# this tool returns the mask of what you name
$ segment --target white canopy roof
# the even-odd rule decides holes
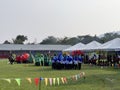
[[[62,51],[71,51],[78,50],[82,50],[80,49],[85,47],[85,44],[84,44],[80,42],[80,43],[74,45],[69,48],[68,48]]]
[[[97,48],[98,49],[106,50],[111,51],[109,50],[119,51],[120,49],[120,38],[116,38],[112,40],[105,43]]]
[[[87,44],[86,45],[83,49],[82,47],[81,50],[93,50],[102,45],[102,44],[96,41],[93,41]]]

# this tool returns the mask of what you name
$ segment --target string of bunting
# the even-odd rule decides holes
[[[68,77],[63,77],[49,78],[41,78],[43,77],[37,78],[0,78],[0,80],[4,80],[8,82],[9,83],[11,83],[12,80],[15,80],[17,83],[19,87],[21,84],[21,80],[23,79],[27,80],[30,84],[32,83],[32,79],[34,79],[34,82],[36,86],[38,86],[40,81],[44,81],[44,82],[46,86],[51,85],[49,86],[56,85],[60,85],[60,83],[67,84],[69,79],[74,80],[72,81],[77,81],[78,79],[83,77],[85,80],[85,74],[85,73],[83,72],[79,73],[79,74]]]

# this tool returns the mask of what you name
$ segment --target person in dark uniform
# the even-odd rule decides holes
[[[64,58],[62,54],[60,54],[58,58],[59,60],[59,69],[63,69],[64,65],[63,66],[64,63],[63,62]]]
[[[68,65],[69,67],[67,68],[72,69],[73,69],[73,58],[70,54],[68,58],[69,58],[69,62]]]
[[[73,62],[73,67],[76,71],[78,64],[78,56],[76,55],[74,56],[72,57],[74,57]]]
[[[13,65],[14,59],[12,53],[11,52],[8,58],[11,65],[12,63]]]
[[[55,53],[54,56],[52,58],[52,69],[56,69],[57,67],[56,63],[57,61],[57,57]]]
[[[63,69],[67,69],[66,68],[67,64],[66,66],[67,62],[66,64],[67,60],[67,55],[64,54],[63,57],[64,57],[62,63],[63,65]]]
[[[65,67],[65,69],[69,69],[69,57],[70,56],[66,55]]]
[[[78,67],[79,71],[81,68],[82,60],[82,56],[80,54],[78,57]]]

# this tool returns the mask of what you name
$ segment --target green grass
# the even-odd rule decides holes
[[[120,90],[120,69],[108,68],[101,68],[97,66],[82,65],[82,69],[80,70],[52,70],[51,67],[41,67],[35,66],[32,64],[12,64],[14,65],[7,64],[7,60],[0,60],[0,90],[39,90],[39,88],[35,86],[34,79],[34,78],[39,77],[47,78],[62,77],[66,76],[67,77],[78,74],[81,72],[85,72],[86,76],[86,79],[81,78],[76,81],[74,81],[70,79],[68,80],[68,84],[64,84],[60,83],[60,85],[50,86],[51,85],[45,86],[44,80],[43,82],[42,80],[41,86],[41,90]],[[15,78],[20,78],[22,79],[21,84],[19,87],[14,79]],[[2,79],[3,78],[8,78],[12,79],[10,84]],[[32,78],[32,82],[31,84],[24,78],[26,78],[28,77]]]

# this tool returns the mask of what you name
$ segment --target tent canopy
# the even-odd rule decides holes
[[[87,44],[86,45],[85,47],[80,50],[93,50],[97,48],[95,47],[98,47],[102,45],[102,44],[96,41],[93,41]]]
[[[114,39],[109,41],[98,47],[96,48],[98,49],[110,51],[119,51],[120,49],[120,38],[116,38]]]
[[[80,49],[85,47],[85,44],[84,44],[80,42],[80,43],[74,45],[69,48],[68,48],[62,51],[71,51],[78,50],[82,50]]]

